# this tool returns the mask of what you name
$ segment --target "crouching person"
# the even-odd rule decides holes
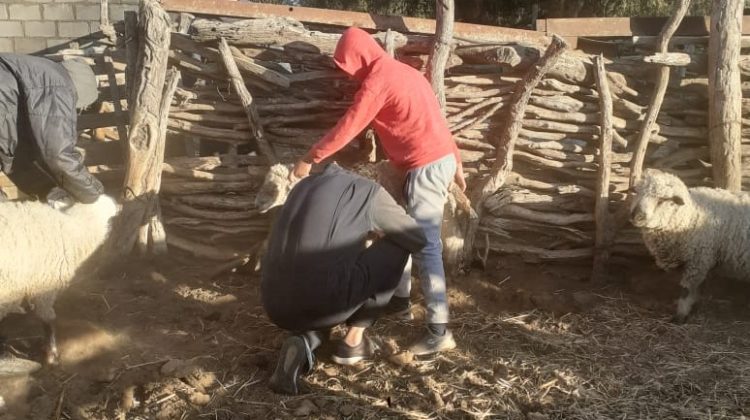
[[[297,377],[313,367],[313,352],[322,342],[321,332],[344,322],[349,327],[346,336],[337,346],[333,358],[336,363],[352,364],[369,357],[371,350],[364,336],[365,329],[373,324],[394,293],[409,255],[422,249],[427,241],[418,224],[376,183],[346,171],[335,164],[329,164],[323,172],[303,179],[292,189],[274,225],[263,264],[261,285],[262,303],[270,319],[278,326],[293,333],[283,344],[277,366],[270,379],[270,388],[279,393],[298,394]],[[369,247],[364,246],[370,232],[376,232],[379,238]]]
[[[97,83],[93,70],[84,62],[73,59],[58,63],[39,57],[23,55],[0,53],[0,168],[22,192],[31,197],[46,198],[63,206],[70,205],[74,201],[89,204],[95,202],[103,192],[103,185],[83,166],[83,158],[75,148],[77,137],[77,111],[89,107],[98,97]],[[0,190],[0,201],[5,200],[5,194]]]

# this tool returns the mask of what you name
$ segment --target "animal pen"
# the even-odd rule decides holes
[[[677,292],[659,287],[663,274],[647,271],[650,258],[638,231],[627,222],[630,185],[646,167],[671,171],[691,186],[720,186],[733,190],[750,188],[750,98],[750,50],[748,17],[739,25],[728,16],[684,17],[689,1],[676,1],[673,16],[661,18],[544,19],[532,31],[452,22],[441,9],[434,20],[221,0],[142,0],[139,13],[127,13],[124,22],[103,21],[101,38],[49,54],[53,60],[82,55],[95,69],[100,83],[100,105],[79,117],[80,143],[89,170],[125,202],[113,234],[119,252],[157,256],[121,275],[105,275],[60,297],[58,314],[91,323],[60,329],[62,370],[42,371],[27,396],[29,418],[286,418],[293,415],[326,418],[505,418],[539,420],[558,418],[743,418],[750,408],[748,316],[717,305],[685,326],[668,323],[665,308]],[[323,356],[307,380],[313,392],[292,398],[273,395],[266,385],[284,335],[262,312],[254,267],[271,220],[255,209],[255,198],[272,163],[294,163],[344,114],[359,86],[337,72],[331,57],[340,35],[347,26],[364,27],[395,58],[430,75],[462,157],[469,187],[465,193],[451,189],[444,232],[446,260],[454,270],[450,278],[451,327],[459,348],[424,361],[400,350],[401,339],[419,329],[413,324],[388,319],[367,331],[382,349],[377,359],[352,368],[333,366]],[[384,158],[373,132],[367,129],[332,159],[363,173]],[[635,269],[629,288],[617,284],[618,276]],[[0,376],[0,394],[10,401],[9,395]]]
[[[454,267],[464,266],[493,252],[521,255],[525,260],[586,263],[608,257],[615,263],[648,255],[636,230],[627,227],[625,204],[631,179],[637,178],[643,166],[667,170],[680,176],[689,186],[714,184],[710,161],[739,156],[739,150],[718,153],[712,160],[709,151],[709,104],[715,90],[709,90],[709,54],[708,19],[689,17],[680,25],[688,5],[681,3],[670,20],[626,18],[578,20],[551,19],[538,22],[539,32],[457,23],[444,73],[445,113],[464,162],[472,210],[463,196],[450,201],[459,226],[447,250]],[[349,24],[367,28],[391,55],[416,68],[425,70],[432,47],[435,22],[423,19],[372,17],[365,14],[236,2],[169,0],[162,3],[173,19],[155,2],[143,2],[139,18],[134,12],[116,26],[120,38],[103,53],[95,47],[80,51],[62,51],[56,55],[96,53],[91,57],[111,70],[104,78],[104,100],[128,97],[130,123],[128,148],[93,142],[92,149],[110,147],[102,156],[125,155],[125,199],[143,203],[120,245],[125,249],[137,241],[144,252],[151,246],[164,251],[164,243],[199,256],[226,262],[229,267],[247,262],[267,233],[269,222],[254,210],[254,196],[270,163],[295,161],[343,115],[358,86],[335,71],[331,56],[340,32]],[[372,132],[364,132],[338,159],[350,164],[382,159]],[[749,121],[736,118],[725,124],[732,140],[742,134],[741,156],[750,156],[745,137]],[[94,172],[122,178],[123,166],[97,165]],[[82,116],[91,128],[113,122],[100,114]],[[747,57],[725,57],[738,62],[737,75],[750,76]],[[126,101],[114,99],[113,116],[123,116]],[[746,187],[750,179],[745,168],[732,168],[735,179],[739,173]],[[123,138],[127,129],[121,125],[109,138]],[[750,105],[742,99],[742,114],[750,113]],[[566,40],[549,37],[556,31]],[[604,52],[603,58],[585,51]]]

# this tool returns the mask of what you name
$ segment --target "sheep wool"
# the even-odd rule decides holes
[[[27,302],[34,313],[44,322],[50,341],[50,348],[48,352],[48,362],[53,362],[57,359],[52,322],[55,318],[54,304],[58,292],[66,288],[103,244],[110,230],[110,222],[119,209],[112,197],[102,195],[92,204],[76,204],[63,211],[58,211],[41,202],[0,202],[0,243],[3,247],[0,257],[0,319],[13,312],[25,312],[22,305]]]
[[[678,301],[675,321],[683,322],[698,298],[699,287],[713,269],[726,276],[746,281],[750,278],[750,196],[743,193],[733,193],[725,190],[702,187],[689,188],[676,176],[649,168],[635,188],[636,193],[631,205],[631,222],[640,230],[645,243],[659,267],[666,270],[682,267],[683,271],[680,284],[684,291]]]

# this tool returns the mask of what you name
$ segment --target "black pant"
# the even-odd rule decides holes
[[[332,277],[323,282],[316,283],[320,288],[318,296],[311,294],[305,297],[305,302],[296,302],[292,300],[274,299],[277,303],[265,308],[272,321],[280,327],[295,332],[327,329],[339,324],[344,323],[355,326],[368,327],[379,317],[383,309],[389,302],[398,285],[410,252],[388,240],[379,240],[360,254],[356,263],[339,272],[332,272]],[[336,296],[336,302],[328,302],[320,296]],[[304,278],[304,273],[300,273],[300,278]]]

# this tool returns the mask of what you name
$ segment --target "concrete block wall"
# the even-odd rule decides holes
[[[0,0],[0,52],[32,53],[69,47],[71,42],[76,42],[88,37],[93,33],[99,32],[100,16],[100,0]],[[110,21],[115,22],[123,19],[125,11],[138,9],[138,0],[109,0],[109,9]]]

